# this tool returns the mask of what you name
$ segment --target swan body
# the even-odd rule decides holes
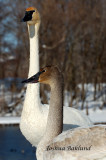
[[[39,83],[49,84],[51,88],[51,93],[50,104],[47,122],[46,129],[44,134],[37,147],[36,156],[37,154],[37,160],[106,160],[106,125],[101,125],[88,127],[80,127],[65,131],[62,134],[63,126],[63,84],[62,75],[60,71],[55,67],[51,66],[53,67],[46,67],[40,70],[37,74],[30,78],[24,81],[26,83],[34,83],[41,82]],[[58,95],[58,100],[57,98]]]
[[[41,104],[39,92],[39,84],[28,84],[27,87],[25,99],[21,117],[20,128],[22,133],[26,138],[33,146],[37,146],[44,134],[46,129],[48,113],[49,109],[49,105],[43,104]],[[27,22],[29,35],[30,43],[30,58],[29,69],[29,73],[28,77],[32,76],[33,75],[39,71],[39,34],[38,34],[40,23],[40,17],[39,13],[36,8],[32,7],[30,7],[26,9],[25,16],[22,20],[22,21]],[[92,123],[88,117],[81,112],[73,108],[68,107],[64,107],[64,114],[63,112],[64,117],[63,126],[63,130],[66,130],[70,128],[74,128],[80,126],[88,126],[92,125]]]
[[[42,105],[41,103],[42,110],[43,111],[39,112],[39,116],[38,113],[34,112],[34,107],[33,109],[30,105],[31,102],[29,100],[29,104],[28,106],[31,112],[27,111],[26,107],[22,109],[24,109],[22,113],[21,120],[21,122],[20,127],[23,134],[26,138],[33,146],[37,146],[44,134],[46,129],[48,113],[49,109],[49,106],[45,104],[46,105]],[[82,114],[82,112],[75,110],[77,109],[66,107],[64,107],[64,113],[63,127],[63,131],[65,131],[71,128],[75,128],[81,126],[91,126],[92,123],[90,121],[86,116],[87,115]],[[86,122],[84,121],[85,119],[86,121]],[[31,118],[30,116],[31,114]]]
[[[43,160],[106,160],[106,126],[98,125],[97,126],[93,126],[88,128],[81,128],[81,127],[69,130],[64,132],[55,138],[53,139],[52,143],[49,144],[46,151],[44,151],[44,156]],[[56,149],[57,147],[57,151]]]

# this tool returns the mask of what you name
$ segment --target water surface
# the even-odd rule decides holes
[[[17,126],[2,126],[4,127],[0,127],[0,160],[36,160],[35,155],[35,148],[33,147],[32,146],[24,137],[21,133],[19,127]]]

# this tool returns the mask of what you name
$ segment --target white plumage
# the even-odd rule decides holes
[[[59,71],[57,67],[50,67],[50,66],[44,68],[33,77],[35,78],[30,78],[24,81],[27,83],[36,81],[36,83],[38,82],[50,85],[51,91],[50,103],[49,112],[47,120],[47,123],[45,132],[37,147],[36,156],[37,156],[37,160],[106,160],[106,127],[105,125],[101,125],[88,127],[79,127],[69,130],[66,131],[62,133],[63,117],[63,91],[63,80],[61,72]]]
[[[41,139],[44,134],[46,128],[47,120],[49,105],[41,104],[40,100],[39,91],[39,84],[28,84],[27,87],[25,99],[21,117],[20,130],[21,128],[22,133],[26,138],[33,146],[37,146],[37,145]],[[32,7],[26,9],[26,13],[24,19],[23,17],[23,21],[27,21],[28,28],[30,41],[30,58],[29,69],[29,73],[28,77],[32,76],[33,75],[39,71],[39,37],[38,33],[40,24],[40,17],[39,13],[36,8]],[[81,112],[73,108],[65,107],[64,108],[64,120],[63,129],[66,130],[72,128],[74,128],[80,126],[88,126],[92,125],[92,123],[86,115],[85,115]],[[32,15],[29,16],[29,13],[30,14]]]

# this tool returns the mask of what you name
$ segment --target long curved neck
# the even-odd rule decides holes
[[[43,137],[38,145],[37,150],[37,157],[39,160],[43,160],[43,153],[47,148],[47,147],[50,142],[51,141],[62,132],[63,128],[63,88],[62,83],[56,80],[52,86],[51,84],[51,96],[50,101],[49,112],[47,121],[47,125],[45,133]]]
[[[62,83],[60,81],[56,80],[56,82],[55,80],[52,86],[51,84],[51,95],[50,104],[48,117],[46,131],[45,136],[49,137],[49,140],[51,140],[62,132],[63,126],[63,90]]]
[[[39,35],[38,31],[39,31],[40,22],[35,25],[28,25],[29,38],[30,44],[30,55],[29,68],[29,72],[28,77],[30,77],[39,71]],[[28,95],[28,97],[29,97],[29,93],[30,95],[30,100],[33,108],[32,109],[37,111],[37,110],[41,109],[39,108],[40,106],[40,102],[41,104],[40,99],[39,88],[39,84],[28,84],[27,86],[27,90],[26,95]],[[29,101],[29,98],[27,98],[25,99],[28,99]]]
[[[32,76],[39,71],[39,32],[38,34],[40,23],[35,24],[37,25],[28,25],[29,38],[30,42],[30,58],[29,69],[29,73],[28,77],[31,77]]]

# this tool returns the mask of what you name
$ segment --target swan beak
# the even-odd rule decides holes
[[[24,18],[21,19],[21,22],[26,22],[31,20],[33,18],[31,17],[27,17],[25,14]]]
[[[26,22],[30,20],[28,18],[25,14],[24,18],[21,19],[21,22]]]
[[[21,22],[25,22],[33,20],[32,19],[33,12],[36,12],[33,10],[31,11],[27,11],[26,10],[25,15],[23,19],[21,19]]]
[[[38,83],[39,81],[39,77],[42,72],[41,70],[40,72],[39,72],[33,76],[29,78],[22,81],[22,83]]]

